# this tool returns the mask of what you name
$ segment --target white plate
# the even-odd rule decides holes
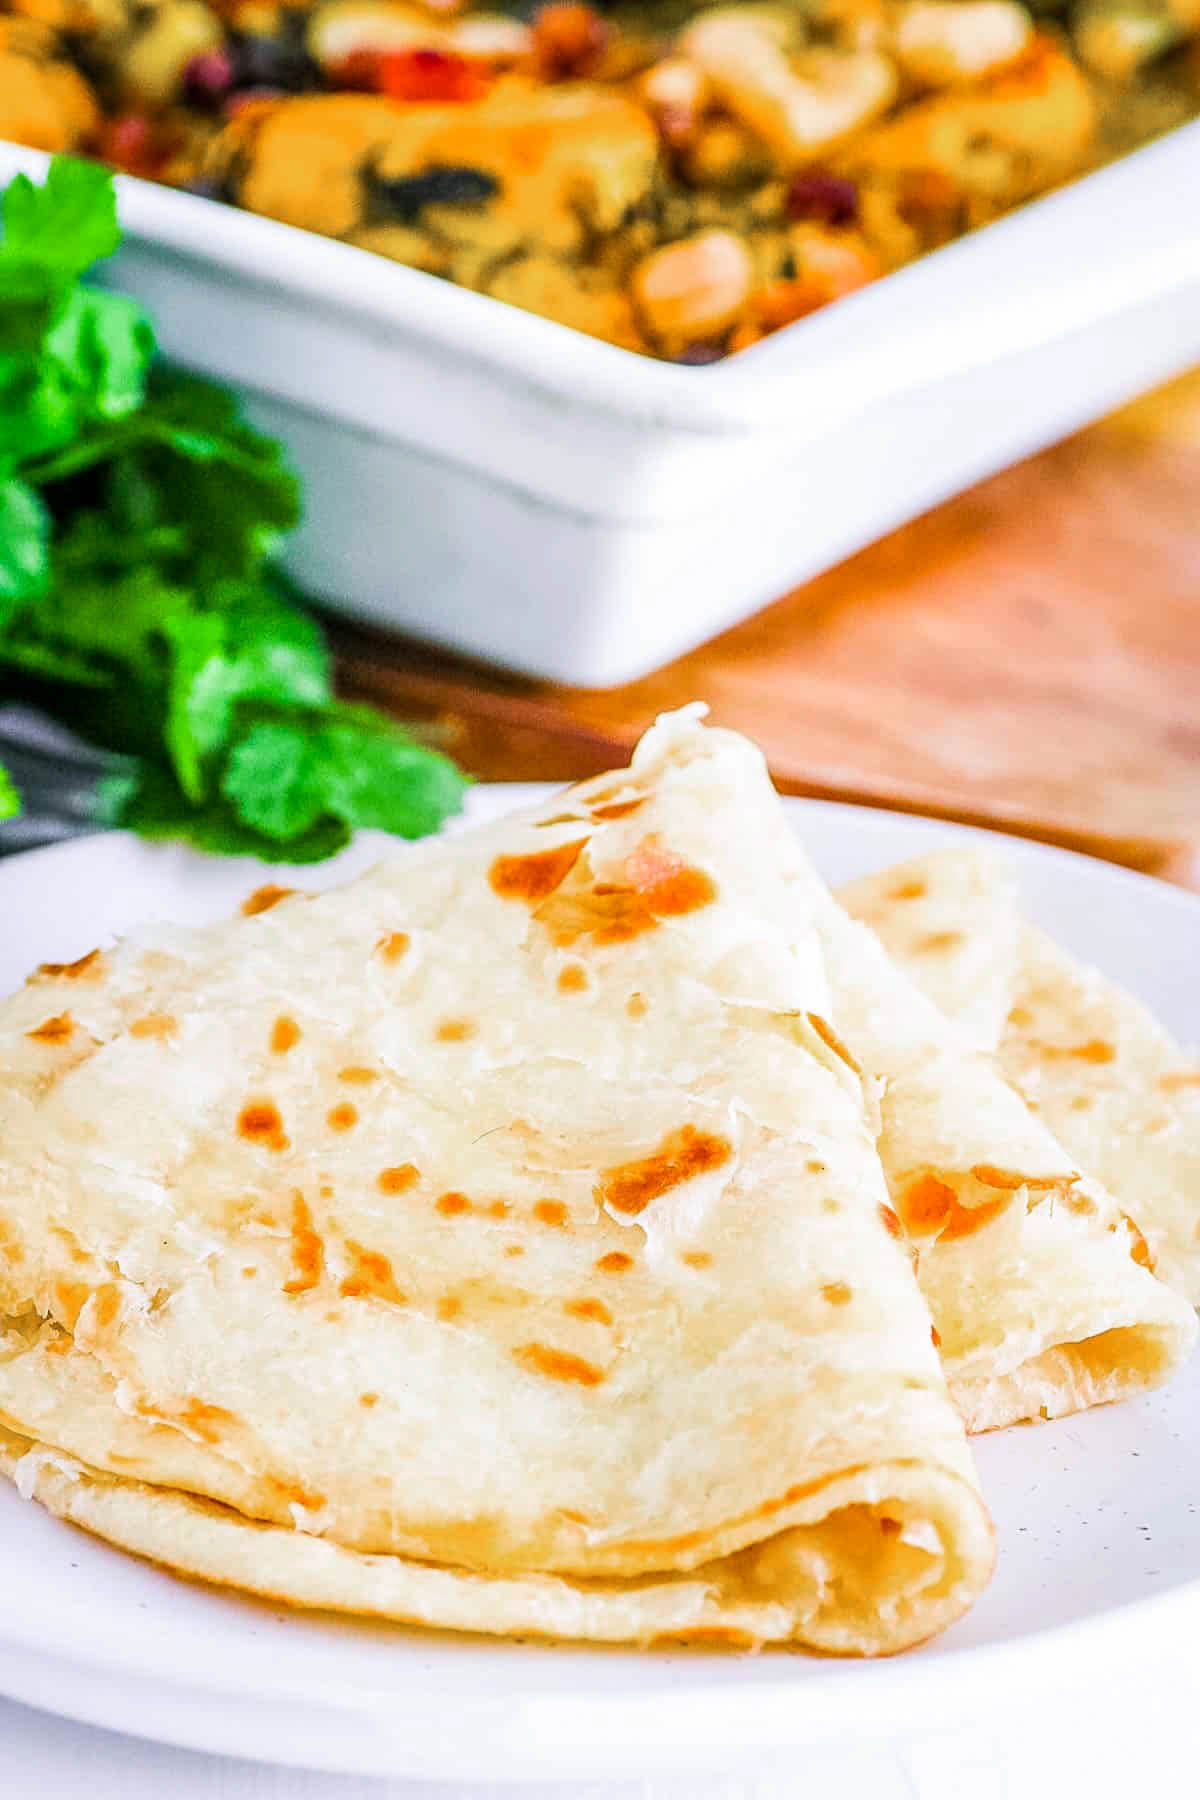
[[[52,1711],[183,1745],[347,1771],[461,1780],[612,1779],[702,1765],[709,1770],[787,1751],[802,1762],[830,1742],[1005,1718],[1026,1723],[1043,1707],[1130,1705],[1129,1682],[1162,1666],[1188,1667],[1200,1616],[1200,1382],[1195,1364],[1167,1393],[1060,1423],[983,1439],[977,1453],[1002,1546],[995,1581],[971,1615],[932,1645],[902,1658],[868,1665],[777,1654],[748,1658],[597,1651],[457,1639],[289,1613],[179,1581],[62,1525],[0,1483],[0,1691]],[[197,920],[226,913],[264,876],[260,865],[212,860],[114,835],[40,852],[0,867],[0,992],[14,986],[37,960],[65,960],[147,916]],[[1139,992],[1186,1039],[1200,1020],[1200,903],[1181,892],[1081,857],[1016,842],[1010,843],[1036,921]],[[823,872],[835,882],[964,835],[953,826],[803,799],[787,804]],[[472,793],[474,816],[492,815],[543,790],[500,786]],[[291,877],[313,887],[374,858],[375,845],[359,844],[337,865]]]

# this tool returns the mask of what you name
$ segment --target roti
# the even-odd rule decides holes
[[[991,1530],[907,1255],[892,1235],[872,1094],[838,1045],[817,912],[797,904],[804,868],[759,755],[743,740],[679,715],[659,722],[624,770],[480,831],[419,845],[345,888],[318,897],[260,893],[238,919],[197,933],[163,928],[36,976],[0,1009],[1,1457],[24,1491],[85,1528],[183,1571],[291,1601],[463,1629],[644,1642],[669,1636],[869,1654],[905,1648],[960,1616],[991,1571]]]
[[[1083,965],[1044,934],[1021,920],[1016,886],[1000,859],[971,849],[949,849],[856,884],[843,895],[848,907],[870,921],[894,956],[951,1019],[977,1018],[971,968],[986,957],[985,935],[1016,948],[995,971],[1004,1004],[978,1020],[981,1038],[996,1054],[1004,1077],[1038,1109],[1038,1115],[1068,1151],[1112,1191],[1142,1234],[1153,1270],[1193,1306],[1200,1305],[1200,1068],[1141,1003],[1097,970]],[[934,919],[942,947],[928,945]]]
[[[811,871],[804,905],[817,913],[833,992],[834,1022],[864,1070],[882,1080],[880,1152],[898,1222],[912,1248],[922,1289],[929,1302],[952,1393],[971,1431],[1062,1415],[1141,1391],[1167,1380],[1195,1343],[1195,1317],[1151,1272],[1145,1239],[1122,1205],[1060,1142],[977,1048],[981,1010],[968,1004],[964,1028],[947,1018],[887,954],[877,935],[838,906]],[[920,905],[915,876],[908,868],[889,876],[896,906]],[[953,946],[961,973],[989,967],[988,953]],[[963,916],[986,919],[989,909],[974,899]],[[956,893],[978,893],[978,884],[960,879]],[[847,891],[848,902],[863,908],[860,887]]]

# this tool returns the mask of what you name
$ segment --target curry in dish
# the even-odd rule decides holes
[[[739,349],[1200,112],[1200,0],[872,0],[778,0],[702,9],[670,0],[628,8],[556,3],[499,13],[454,0],[324,0],[0,0],[0,136],[45,149],[71,150],[379,253],[636,351],[701,364]]]

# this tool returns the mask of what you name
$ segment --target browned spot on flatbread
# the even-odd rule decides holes
[[[65,1246],[72,1260],[78,1263],[86,1263],[90,1261],[89,1255],[82,1247],[73,1233],[64,1227],[52,1225],[49,1229]],[[3,1241],[4,1234],[0,1230],[0,1241]]]
[[[646,1000],[640,992],[633,992],[626,1003],[626,1011],[629,1017],[637,1019],[644,1017],[648,1009]]]
[[[1091,1216],[1097,1212],[1096,1202],[1084,1192],[1070,1188],[1056,1197],[1071,1212],[1084,1216]],[[1029,1204],[1031,1208],[1035,1203],[1032,1199]]]
[[[946,930],[925,935],[916,946],[918,952],[936,954],[955,949],[965,941],[963,933],[956,930]]]
[[[103,1284],[96,1289],[92,1297],[91,1322],[94,1329],[104,1331],[113,1324],[121,1308],[121,1291],[117,1284],[112,1282]]]
[[[539,1343],[532,1343],[516,1349],[512,1352],[514,1359],[530,1372],[552,1380],[590,1387],[598,1386],[604,1379],[604,1372],[582,1358],[556,1348]]]
[[[399,1195],[411,1189],[419,1178],[419,1171],[411,1162],[382,1169],[377,1178],[377,1186],[381,1192],[391,1195]]]
[[[927,884],[922,878],[909,877],[903,879],[891,888],[889,897],[894,900],[915,900],[925,897],[928,891]]]
[[[411,940],[409,934],[403,931],[394,931],[380,938],[376,946],[377,951],[385,962],[394,963],[406,954],[410,946]]]
[[[633,1258],[625,1252],[619,1251],[611,1251],[598,1258],[594,1265],[597,1270],[607,1273],[616,1273],[625,1272],[633,1266]]]
[[[657,835],[650,835],[622,861],[617,878],[586,884],[576,882],[538,908],[537,916],[558,946],[567,947],[587,937],[599,947],[624,943],[657,928],[664,919],[689,915],[714,901],[718,891],[710,876],[661,844]]]
[[[291,1279],[283,1284],[283,1293],[298,1294],[316,1288],[322,1276],[324,1264],[324,1243],[314,1228],[310,1210],[302,1194],[298,1191],[293,1194],[291,1222],[291,1250],[294,1273]]]
[[[346,1239],[346,1250],[352,1260],[352,1267],[341,1283],[339,1291],[344,1298],[372,1298],[398,1305],[405,1303],[407,1297],[397,1288],[390,1259],[380,1252],[369,1250],[353,1239]]]
[[[466,1195],[457,1191],[449,1191],[442,1194],[435,1203],[436,1210],[444,1216],[455,1216],[471,1210],[471,1203]]]
[[[349,1065],[338,1070],[338,1079],[345,1083],[353,1085],[369,1085],[378,1079],[378,1070],[362,1065]]]
[[[602,1301],[592,1298],[583,1298],[564,1302],[564,1311],[571,1316],[605,1325],[612,1325],[612,1313]]]
[[[656,834],[645,838],[625,861],[624,875],[656,917],[685,916],[711,904],[717,897],[716,885],[705,871],[689,865],[685,859],[663,846]]]
[[[748,1632],[732,1626],[714,1624],[694,1626],[686,1630],[656,1634],[649,1641],[648,1648],[668,1648],[676,1645],[685,1648],[755,1651],[760,1641]]]
[[[453,1322],[461,1315],[463,1308],[463,1301],[455,1294],[446,1294],[439,1298],[436,1309],[437,1318],[443,1322]]]
[[[1121,1218],[1128,1229],[1130,1237],[1130,1255],[1134,1262],[1150,1271],[1154,1269],[1154,1261],[1147,1242],[1141,1231],[1127,1213],[1122,1213]]]
[[[553,1199],[542,1199],[535,1203],[532,1215],[541,1223],[556,1228],[564,1228],[567,1221],[567,1208],[563,1202]]]
[[[48,962],[38,965],[33,978],[81,980],[99,980],[103,973],[103,952],[98,948],[94,948],[79,958],[67,963]]]
[[[237,1133],[247,1141],[259,1144],[275,1152],[281,1152],[289,1148],[289,1140],[283,1128],[283,1122],[278,1107],[269,1099],[259,1099],[246,1102],[237,1118]]]
[[[463,1042],[474,1036],[477,1030],[476,1022],[468,1018],[448,1018],[441,1021],[437,1027],[435,1036],[439,1042]]]
[[[225,1408],[201,1400],[193,1395],[187,1401],[178,1415],[179,1422],[208,1444],[216,1444],[221,1440],[221,1427],[238,1424],[237,1416]]]
[[[544,851],[497,857],[489,870],[489,884],[501,899],[521,901],[531,906],[537,906],[555,892],[573,868],[588,841],[586,836]]]
[[[588,984],[586,971],[581,964],[572,963],[564,966],[559,972],[556,984],[559,990],[565,993],[584,991]]]
[[[253,917],[269,911],[296,891],[293,887],[269,883],[261,886],[252,892],[242,903],[241,912],[245,917]]]
[[[629,816],[645,804],[646,796],[642,795],[623,801],[611,802],[595,806],[591,810],[591,817],[598,822],[611,822]]]
[[[835,1281],[822,1285],[821,1292],[823,1299],[832,1306],[842,1306],[850,1302],[852,1295],[852,1290],[849,1284],[844,1281]]]
[[[940,1241],[960,1239],[975,1233],[1010,1204],[1008,1194],[973,1208],[963,1207],[952,1187],[930,1173],[919,1177],[908,1186],[899,1202],[901,1218],[910,1236],[937,1236]]]
[[[988,1164],[972,1165],[970,1172],[973,1178],[983,1185],[1008,1191],[1014,1191],[1022,1187],[1038,1191],[1048,1191],[1068,1188],[1079,1180],[1078,1174],[1051,1176],[1029,1176],[1017,1171],[1009,1170]]]
[[[503,1219],[510,1215],[512,1209],[510,1204],[500,1198],[489,1203],[486,1210],[489,1217],[496,1219]]]
[[[942,1341],[940,1333],[935,1325],[931,1325],[930,1331],[931,1343],[935,1349],[940,1349]]]
[[[1095,1038],[1079,1044],[1066,1046],[1046,1044],[1040,1046],[1041,1054],[1048,1059],[1067,1059],[1083,1061],[1095,1065],[1109,1064],[1116,1060],[1117,1052],[1115,1046],[1107,1040]]]
[[[732,1146],[725,1138],[687,1125],[665,1137],[656,1150],[647,1156],[610,1169],[596,1189],[597,1200],[625,1216],[637,1216],[654,1200],[678,1186],[723,1167],[732,1157]]]
[[[815,1012],[807,1012],[805,1016],[816,1033],[827,1046],[855,1074],[861,1076],[862,1069],[828,1021]]]
[[[712,1265],[713,1257],[708,1251],[690,1251],[683,1253],[681,1260],[687,1265],[696,1269],[708,1268]]]
[[[350,1102],[339,1102],[327,1113],[327,1123],[331,1129],[343,1133],[351,1129],[357,1124],[359,1117],[358,1109]]]
[[[53,1045],[67,1042],[75,1034],[76,1022],[70,1012],[64,1012],[49,1017],[36,1027],[27,1032],[26,1036],[31,1040]]]
[[[277,1054],[285,1054],[300,1041],[302,1034],[300,1028],[294,1019],[287,1015],[279,1015],[274,1022],[269,1042],[271,1051]]]
[[[1012,1006],[1008,1014],[1008,1023],[1019,1029],[1027,1027],[1032,1024],[1034,1015],[1029,1008],[1020,1004]]]
[[[892,1237],[897,1238],[901,1237],[902,1231],[900,1220],[897,1214],[890,1206],[881,1203],[878,1209],[880,1218],[885,1229]],[[830,1203],[826,1201],[824,1211],[831,1211]],[[836,1201],[831,1210],[838,1210]]]
[[[238,1423],[237,1416],[226,1409],[203,1401],[191,1395],[181,1407],[167,1408],[158,1407],[145,1400],[138,1400],[133,1407],[137,1415],[153,1423],[178,1428],[210,1445],[215,1445],[221,1442],[223,1428]]]
[[[368,1391],[360,1394],[359,1399],[359,1404],[366,1409],[370,1409],[377,1405],[380,1396],[376,1392]]]
[[[504,1250],[505,1257],[510,1258],[516,1258],[525,1255],[525,1247],[520,1244],[514,1243],[506,1246]]]
[[[267,1480],[272,1490],[288,1505],[295,1505],[307,1510],[318,1511],[326,1504],[325,1496],[318,1492],[305,1488],[300,1484],[284,1481],[268,1475]]]
[[[77,1325],[79,1314],[91,1295],[91,1289],[84,1282],[59,1280],[54,1283],[53,1292],[55,1305],[63,1324],[72,1332]]]
[[[151,1039],[165,1041],[174,1036],[178,1028],[178,1020],[170,1013],[152,1012],[136,1019],[130,1024],[129,1032],[132,1037],[139,1039]]]

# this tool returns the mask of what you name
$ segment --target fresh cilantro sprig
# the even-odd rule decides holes
[[[280,444],[248,427],[224,389],[160,365],[151,322],[133,301],[80,284],[86,269],[116,249],[119,239],[112,177],[94,166],[58,157],[41,187],[19,176],[4,193],[0,245],[0,678],[100,744],[136,755],[138,774],[111,787],[102,798],[110,816],[152,836],[181,836],[208,849],[306,862],[330,855],[360,826],[416,837],[433,830],[461,805],[464,779],[446,757],[376,713],[336,700],[324,635],[273,565],[273,554],[301,515],[300,489]],[[0,776],[0,817],[15,804],[10,784]]]

